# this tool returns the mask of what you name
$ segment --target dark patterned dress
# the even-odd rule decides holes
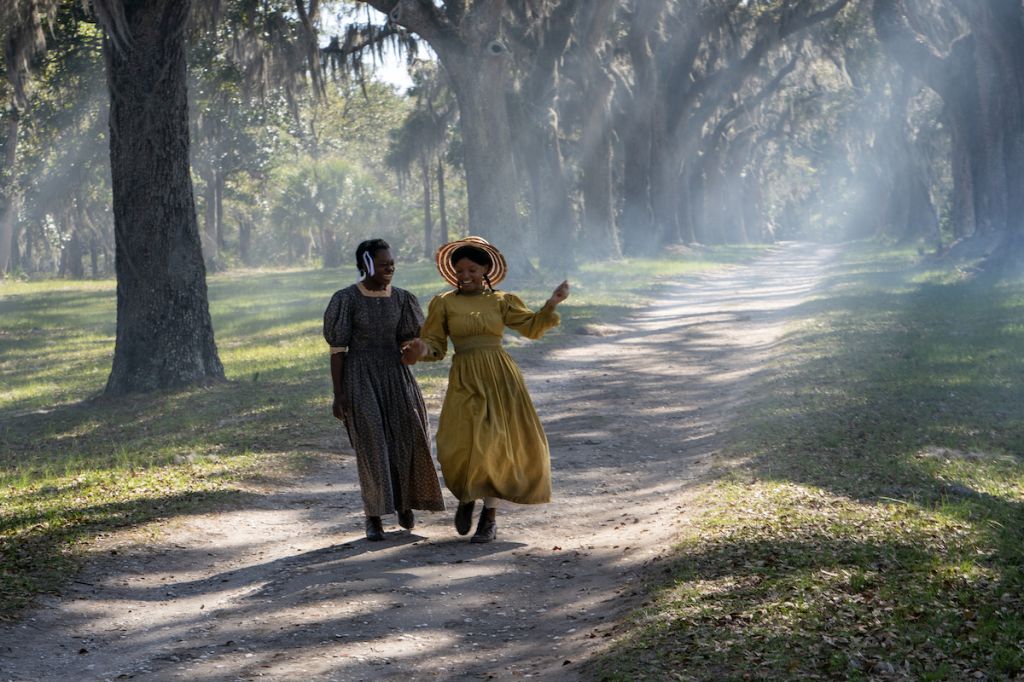
[[[415,295],[392,286],[382,292],[370,291],[357,284],[335,292],[324,314],[324,336],[334,352],[347,347],[341,385],[350,407],[346,422],[350,443],[355,451],[365,515],[380,516],[405,509],[441,511],[444,505],[430,450],[430,434],[424,402],[417,383],[408,366],[400,364],[401,344],[417,336],[423,321],[423,315]]]

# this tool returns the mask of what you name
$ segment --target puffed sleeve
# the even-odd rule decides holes
[[[508,327],[531,339],[539,339],[549,329],[558,325],[561,318],[554,308],[547,303],[535,313],[527,307],[518,296],[506,292],[503,297],[502,305],[503,323]]]
[[[425,320],[417,299],[413,293],[403,290],[403,299],[401,303],[401,309],[399,321],[396,332],[397,339],[400,344],[418,336]]]
[[[448,331],[446,307],[445,302],[442,296],[435,296],[431,301],[428,307],[428,312],[419,337],[428,346],[428,353],[421,359],[431,361],[439,361],[445,357],[448,345]]]
[[[351,340],[352,330],[352,313],[351,298],[346,289],[335,292],[324,314],[324,336],[331,349],[331,353],[346,352]]]

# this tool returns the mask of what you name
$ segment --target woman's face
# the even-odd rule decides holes
[[[460,290],[466,293],[476,293],[484,290],[484,275],[487,273],[488,267],[477,264],[468,258],[461,258],[453,264]]]
[[[389,249],[378,250],[373,258],[374,268],[374,274],[365,279],[377,288],[382,289],[391,283],[395,270],[395,261]]]

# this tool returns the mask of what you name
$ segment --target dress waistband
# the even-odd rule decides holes
[[[373,346],[349,346],[348,352],[349,354],[358,353],[397,354],[401,352],[400,346],[393,344],[389,345]]]
[[[501,337],[488,335],[478,335],[469,337],[460,338],[457,342],[453,339],[453,343],[456,353],[482,349],[493,350],[498,350],[502,348],[502,341]]]

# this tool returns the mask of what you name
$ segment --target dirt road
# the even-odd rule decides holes
[[[351,455],[324,453],[322,468],[290,488],[268,491],[253,508],[178,519],[158,525],[145,548],[120,546],[118,537],[98,542],[96,556],[62,598],[48,598],[17,624],[0,627],[0,680],[266,680],[578,679],[578,665],[605,642],[617,618],[635,605],[638,580],[665,551],[695,504],[691,490],[726,435],[771,346],[824,274],[831,252],[815,245],[781,245],[751,265],[730,268],[675,285],[650,308],[632,318],[594,327],[590,335],[564,334],[541,351],[518,345],[511,351],[522,366],[551,442],[556,503],[501,512],[498,542],[474,546],[453,532],[450,514],[421,514],[411,534],[392,526],[384,543],[367,543],[362,537],[361,507]]]

